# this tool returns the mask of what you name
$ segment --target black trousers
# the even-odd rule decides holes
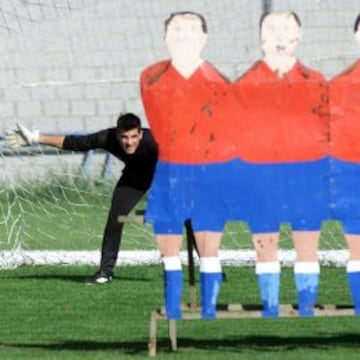
[[[101,255],[100,270],[107,272],[112,272],[114,267],[115,267],[121,242],[122,233],[124,224],[118,222],[118,215],[128,215],[129,213],[141,199],[144,195],[145,191],[126,186],[118,186],[114,190],[111,202],[111,206],[109,212],[108,217],[103,236]],[[186,233],[188,238],[193,242],[196,251],[197,251],[191,222],[188,218],[185,222]]]
[[[117,186],[113,193],[112,199],[107,221],[104,232],[102,246],[100,268],[103,271],[108,272],[112,272],[117,260],[119,248],[120,248],[122,233],[124,224],[118,222],[118,215],[128,215],[129,213],[145,194],[145,191],[132,188],[133,187],[121,186]]]

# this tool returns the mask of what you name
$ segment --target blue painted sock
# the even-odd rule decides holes
[[[360,315],[360,271],[353,271],[349,272],[349,270],[347,273],[348,281],[351,293],[354,309],[356,315]]]
[[[260,290],[260,294],[263,306],[263,311],[262,313],[263,317],[278,317],[279,313],[279,299],[280,277],[280,273],[279,272],[275,273],[258,273],[258,285]]]
[[[315,305],[317,297],[319,281],[319,273],[295,273],[295,279],[296,287],[298,294],[298,312],[300,316],[305,317],[315,316]]]
[[[277,317],[279,314],[279,299],[280,279],[280,275],[281,267],[279,261],[269,261],[265,262],[256,262],[256,271],[260,293],[263,309],[262,313],[263,317]]]
[[[221,286],[222,280],[222,273],[211,273],[201,272],[200,275],[201,294],[202,318],[205,319],[212,319],[216,318],[216,306],[218,294]]]
[[[181,270],[166,271],[165,269],[164,275],[165,279],[164,278],[165,286],[165,302],[166,314],[169,319],[174,319],[174,320],[182,318],[181,307],[182,294],[183,282],[183,274]]]

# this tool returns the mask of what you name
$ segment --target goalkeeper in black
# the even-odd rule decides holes
[[[87,135],[49,135],[41,134],[37,131],[31,131],[19,123],[16,130],[6,135],[5,139],[10,147],[14,149],[37,143],[56,147],[61,149],[75,151],[86,151],[94,149],[103,149],[115,156],[125,164],[122,174],[114,189],[107,221],[104,232],[101,253],[100,269],[85,282],[89,284],[105,284],[111,282],[113,275],[113,269],[116,263],[124,224],[118,222],[118,215],[127,215],[140,200],[149,188],[152,180],[158,156],[158,149],[155,141],[149,129],[141,128],[141,121],[137,116],[131,113],[119,115],[116,127],[106,129]]]

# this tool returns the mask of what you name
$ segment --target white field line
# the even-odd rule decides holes
[[[12,268],[24,265],[89,265],[98,266],[100,262],[100,251],[64,251],[60,250],[46,251],[27,251],[20,249],[12,251],[0,251],[0,268]],[[143,251],[137,250],[135,251],[120,251],[117,263],[118,266],[161,265],[161,258],[158,250]],[[223,266],[254,266],[255,262],[255,252],[252,250],[220,250],[220,257]],[[319,263],[323,266],[330,266],[341,267],[345,266],[349,255],[348,250],[327,250],[318,252]],[[294,250],[279,250],[279,258],[282,266],[288,267],[293,266],[295,258],[295,254]],[[186,251],[181,251],[181,258],[184,265],[188,262]],[[198,265],[198,257],[194,253],[194,260],[196,265]]]

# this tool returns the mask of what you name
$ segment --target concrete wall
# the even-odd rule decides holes
[[[44,0],[36,2],[21,0],[2,0],[0,22],[0,132],[12,126],[17,119],[30,126],[46,132],[71,131],[90,131],[111,125],[119,112],[130,111],[143,115],[138,86],[138,77],[141,70],[151,63],[168,57],[163,40],[163,21],[171,12],[181,10],[195,10],[205,15],[209,26],[209,41],[204,55],[228,77],[234,79],[261,55],[258,44],[258,21],[263,9],[263,0],[70,0],[58,1]],[[304,31],[303,42],[297,54],[306,64],[322,71],[328,78],[340,71],[358,56],[358,49],[353,39],[352,28],[360,3],[354,0],[272,0],[274,10],[295,10],[302,20]]]

